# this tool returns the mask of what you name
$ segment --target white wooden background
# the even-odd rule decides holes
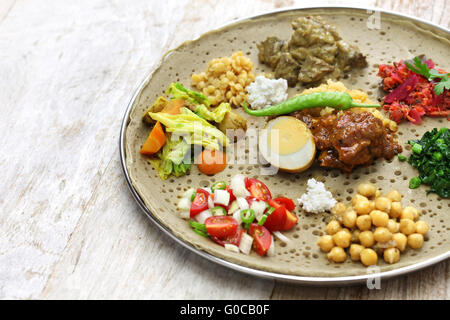
[[[288,6],[335,4],[376,6],[418,16],[450,28],[450,0],[420,1],[354,1],[224,0],[220,1],[196,0],[147,1],[91,0],[66,1],[36,0],[0,0],[0,219],[0,298],[7,299],[228,299],[361,299],[448,299],[450,295],[449,260],[420,272],[382,283],[382,290],[369,290],[363,286],[338,288],[315,288],[291,285],[246,276],[211,263],[182,248],[164,234],[145,217],[135,203],[124,180],[119,161],[118,138],[121,121],[125,108],[138,84],[152,69],[165,51],[207,30],[238,18]]]

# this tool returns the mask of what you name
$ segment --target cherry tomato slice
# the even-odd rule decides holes
[[[284,205],[280,204],[273,200],[269,200],[268,202],[269,206],[273,207],[275,210],[269,215],[268,216],[264,224],[265,227],[272,232],[282,230],[286,222],[286,208]]]
[[[238,228],[238,223],[233,217],[229,216],[211,216],[206,219],[204,223],[206,227],[208,233],[211,237],[215,237],[222,240],[226,238],[235,234]]]
[[[244,229],[240,228],[238,228],[234,234],[223,239],[220,239],[216,237],[211,237],[213,241],[214,241],[220,245],[223,246],[225,246],[225,244],[232,244],[238,246],[239,246],[242,236],[242,235],[245,231]]]
[[[298,217],[293,213],[287,210],[286,211],[286,218],[285,223],[281,230],[285,231],[290,229],[295,226],[298,222]]]
[[[262,182],[256,179],[252,178],[245,178],[245,185],[247,189],[253,197],[261,200],[266,201],[272,198],[270,191],[266,185]]]
[[[270,248],[272,240],[270,232],[268,229],[253,222],[250,226],[249,231],[250,235],[254,238],[253,244],[253,248],[257,254],[261,255],[259,256],[264,256]]]
[[[196,194],[194,200],[191,205],[190,210],[190,217],[193,218],[198,214],[203,211],[208,209],[208,201],[209,193],[205,190],[200,188],[196,190]]]
[[[277,197],[279,198],[275,198],[274,201],[280,204],[285,206],[287,210],[292,211],[295,209],[295,204],[291,199],[284,197]]]

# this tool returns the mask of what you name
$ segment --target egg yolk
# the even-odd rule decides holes
[[[268,145],[271,150],[281,155],[285,155],[294,153],[298,151],[305,145],[308,140],[310,134],[308,129],[304,123],[297,119],[293,117],[287,117],[281,119],[272,126],[268,135]]]

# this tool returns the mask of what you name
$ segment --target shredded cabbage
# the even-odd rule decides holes
[[[168,139],[162,150],[157,153],[157,157],[149,160],[150,162],[157,171],[162,180],[166,180],[169,176],[173,175],[177,177],[185,175],[190,169],[191,164],[191,160],[188,154],[190,150],[190,145],[186,143],[183,139],[173,141],[170,139]]]
[[[160,121],[165,127],[167,132],[186,133],[190,133],[190,141],[186,141],[191,144],[199,144],[207,148],[217,150],[219,149],[219,142],[224,146],[229,146],[229,141],[225,134],[205,120],[188,109],[184,107],[180,109],[181,113],[182,114],[172,115],[165,113],[154,113],[150,112],[149,115],[153,120]]]
[[[231,112],[231,107],[229,103],[222,103],[217,107],[212,110],[212,111],[207,107],[203,104],[196,106],[195,113],[196,114],[202,118],[208,121],[213,121],[217,123],[221,123],[224,118],[227,112]]]
[[[182,86],[181,84],[177,83],[171,83],[171,84],[166,92],[166,94],[172,98],[173,99],[180,99],[192,104],[196,105],[199,104],[203,104],[209,107],[210,103],[208,99],[202,94],[201,93],[190,90]]]

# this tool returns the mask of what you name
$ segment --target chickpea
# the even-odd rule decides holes
[[[373,234],[375,241],[382,243],[388,242],[392,238],[392,234],[387,228],[381,227],[377,227]]]
[[[385,197],[380,197],[375,199],[375,209],[389,213],[391,208],[391,204],[392,202],[389,198]]]
[[[389,248],[385,250],[383,254],[385,262],[392,264],[398,262],[400,259],[400,253],[399,249],[395,248]]]
[[[368,248],[364,249],[360,252],[360,258],[362,263],[366,266],[376,265],[377,263],[378,257],[377,253],[373,250]]]
[[[375,243],[374,236],[372,232],[370,231],[362,231],[359,236],[360,244],[364,246],[365,247],[372,247]]]
[[[374,246],[378,246],[380,249],[381,254],[384,250],[388,248],[395,247],[395,243],[392,239],[388,241],[383,243],[381,242],[379,242]]]
[[[375,194],[375,198],[381,197],[380,196],[381,194],[380,190],[377,189],[376,193]]]
[[[337,247],[346,248],[350,246],[351,239],[351,235],[350,232],[343,230],[340,231],[333,235],[333,240]]]
[[[346,212],[347,208],[347,206],[343,203],[339,202],[331,209],[331,213],[335,215],[342,215]]]
[[[407,237],[402,233],[396,233],[392,235],[392,240],[395,241],[395,247],[401,251],[403,252],[405,250],[407,242]]]
[[[403,211],[402,206],[400,202],[392,202],[391,205],[391,209],[389,213],[390,217],[393,218],[397,218],[401,216],[402,212]]]
[[[409,219],[414,221],[419,217],[419,213],[417,209],[411,206],[407,206],[402,210],[401,219]]]
[[[389,219],[389,215],[385,212],[378,210],[374,210],[370,213],[370,217],[372,218],[372,223],[377,227],[386,227],[387,224]]]
[[[395,233],[399,231],[399,223],[398,223],[394,220],[393,219],[389,219],[387,224],[386,227],[391,233]]]
[[[325,232],[329,235],[333,235],[342,229],[341,225],[340,224],[337,220],[331,220],[327,225],[325,229]]]
[[[390,199],[393,202],[400,202],[402,198],[401,194],[396,190],[393,190],[386,194],[386,198]]]
[[[408,236],[408,245],[413,249],[419,249],[423,246],[424,240],[423,235],[418,233],[414,233],[409,235]]]
[[[346,228],[342,228],[342,232],[343,231],[350,235],[351,237],[351,231],[350,230]]]
[[[357,216],[356,223],[357,227],[362,231],[366,231],[371,229],[372,224],[372,220],[370,216],[368,215],[363,215],[358,217]]]
[[[340,263],[345,261],[347,257],[346,253],[343,248],[339,247],[335,247],[331,249],[331,250],[327,255],[328,259],[335,262]]]
[[[359,194],[357,194],[353,197],[352,201],[352,205],[355,206],[356,203],[362,201],[369,201],[368,198]]]
[[[350,247],[349,251],[351,259],[351,260],[355,261],[359,261],[360,259],[360,255],[362,250],[364,250],[364,247],[358,244],[352,244]]]
[[[359,240],[359,236],[361,232],[360,230],[356,229],[352,232],[352,236],[351,241],[353,242],[357,242],[358,244]]]
[[[323,252],[329,252],[334,246],[334,244],[333,237],[329,235],[323,235],[319,240],[317,244]]]
[[[353,207],[356,212],[360,215],[366,214],[370,213],[371,209],[371,204],[369,200],[357,200]]]
[[[400,228],[399,226],[400,232],[401,232],[406,235],[408,235],[413,234],[416,230],[415,224],[413,220],[409,219],[401,219],[400,222]]]
[[[374,185],[370,183],[363,183],[357,186],[357,193],[368,198],[371,197],[375,196],[376,190],[377,192],[377,187]]]
[[[429,231],[429,227],[427,223],[424,221],[420,220],[415,223],[416,232],[420,234],[424,235]]]
[[[345,212],[342,219],[343,225],[348,228],[353,228],[356,224],[357,215],[355,211],[354,210],[350,210],[346,212]]]

